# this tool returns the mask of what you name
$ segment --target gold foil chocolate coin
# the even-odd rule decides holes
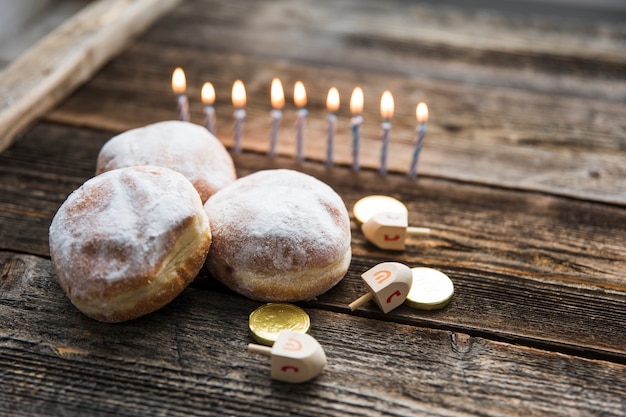
[[[362,224],[368,221],[373,216],[379,213],[385,212],[388,213],[396,213],[408,218],[408,209],[402,202],[392,197],[381,195],[371,195],[358,200],[353,207],[353,214],[357,221]]]
[[[422,267],[412,268],[412,272],[413,278],[411,288],[405,302],[409,306],[416,309],[429,310],[441,309],[449,303],[454,293],[454,285],[447,275],[435,269]]]
[[[251,336],[259,343],[268,346],[272,346],[277,339],[280,332],[284,330],[288,330],[300,333],[308,333],[310,329],[310,316],[302,309],[292,304],[280,303],[268,303],[258,308],[251,313],[249,317],[249,328]]]

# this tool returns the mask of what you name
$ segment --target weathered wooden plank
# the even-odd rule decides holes
[[[373,194],[390,195],[404,202],[409,210],[409,224],[430,227],[433,234],[427,238],[411,238],[405,252],[391,252],[378,249],[366,241],[357,224],[353,221],[353,252],[359,255],[383,258],[387,256],[408,261],[481,268],[495,273],[508,273],[512,271],[529,278],[544,278],[583,283],[621,289],[624,285],[623,257],[626,238],[626,213],[622,207],[573,200],[537,194],[490,188],[435,179],[420,178],[417,183],[398,175],[381,176],[373,171],[352,172],[346,168],[330,168],[314,163],[301,164],[287,158],[263,162],[264,155],[245,154],[234,156],[240,175],[245,175],[259,169],[278,168],[296,169],[310,174],[331,185],[341,196],[349,209],[362,197]]]
[[[296,169],[318,177],[336,189],[350,209],[359,198],[369,194],[390,194],[404,201],[410,209],[410,223],[432,227],[433,233],[429,239],[412,241],[406,254],[392,254],[396,257],[442,265],[449,264],[471,268],[480,267],[498,274],[514,271],[518,275],[578,281],[594,285],[622,287],[624,280],[622,261],[626,256],[626,214],[623,208],[544,195],[490,188],[430,178],[420,178],[416,183],[398,175],[381,176],[373,171],[353,172],[344,167],[327,168],[317,163],[299,164],[287,158],[272,160],[260,154],[243,154],[235,158],[240,176],[271,167]],[[51,124],[40,124],[0,157],[1,192],[0,199],[6,217],[0,223],[3,248],[47,256],[47,224],[66,196],[94,173],[96,158],[100,147],[112,134]],[[366,243],[357,226],[353,224],[354,253],[384,257],[385,253]],[[13,221],[25,223],[23,233],[14,229]],[[27,244],[23,242],[25,236],[33,236]]]
[[[248,314],[260,304],[234,295],[189,288],[168,307],[146,317],[119,325],[101,324],[85,317],[72,307],[54,280],[49,261],[31,256],[3,254],[0,309],[3,320],[0,326],[0,395],[3,414],[18,406],[22,412],[45,415],[139,415],[154,414],[181,415],[415,415],[501,415],[506,414],[561,415],[622,415],[626,409],[624,397],[626,366],[492,341],[465,334],[369,319],[307,307],[313,323],[312,333],[326,349],[329,363],[322,375],[310,383],[296,386],[270,381],[267,359],[246,353]]]
[[[269,82],[274,75],[283,78],[290,103],[291,87],[297,78],[303,80],[309,90],[309,115],[304,154],[312,160],[325,160],[325,95],[331,84],[339,87],[343,100],[336,140],[336,161],[343,165],[351,162],[348,97],[355,84],[363,85],[366,95],[361,162],[364,167],[379,167],[380,139],[379,96],[386,87],[394,93],[396,102],[389,167],[396,172],[406,172],[410,162],[415,125],[414,104],[425,99],[431,110],[431,120],[418,171],[424,175],[620,204],[626,204],[626,190],[623,183],[626,136],[622,120],[626,119],[624,72],[620,62],[625,59],[620,27],[606,27],[606,42],[597,45],[600,27],[590,27],[575,36],[576,54],[569,47],[558,48],[564,41],[563,27],[538,24],[527,30],[518,22],[508,30],[503,21],[486,29],[481,16],[470,16],[467,25],[450,32],[445,16],[456,22],[461,17],[448,9],[429,9],[436,17],[416,26],[411,4],[399,1],[397,10],[371,4],[355,9],[349,0],[312,13],[302,13],[303,4],[282,3],[242,5],[188,2],[158,24],[61,107],[50,114],[48,120],[80,124],[119,131],[176,116],[168,79],[174,66],[181,65],[187,70],[193,119],[201,123],[200,84],[210,79],[217,87],[218,136],[229,146],[232,142],[230,87],[235,78],[242,78],[248,87],[248,117],[243,147],[264,153],[268,147],[269,119]],[[294,155],[294,107],[286,106],[278,148],[283,155]],[[455,53],[470,48],[462,40],[469,30],[502,30],[505,35],[472,37],[474,48],[485,53],[470,59],[476,52]],[[556,48],[556,62],[550,63],[540,48]],[[438,25],[437,38],[420,36],[431,25]],[[518,54],[531,61],[526,64],[509,60],[507,56]],[[506,49],[502,39],[519,39],[521,44]],[[490,42],[496,42],[501,55],[488,53]],[[424,47],[433,52],[424,59],[422,52]],[[383,30],[386,18],[395,23]],[[585,64],[575,63],[578,56]]]
[[[0,152],[8,146],[19,132],[58,103],[77,87],[87,80],[107,61],[124,47],[130,39],[143,31],[154,21],[173,8],[180,0],[155,1],[151,0],[112,0],[92,3],[16,59],[0,72]]]
[[[317,163],[299,164],[290,159],[270,160],[263,155],[245,154],[235,158],[239,174],[245,175],[263,168],[286,168],[297,169],[315,176],[333,186],[343,198],[349,208],[360,198],[369,194],[390,194],[404,201],[410,209],[410,224],[430,226],[433,232],[430,238],[411,240],[405,253],[392,253],[378,250],[366,241],[355,222],[352,229],[354,259],[349,278],[341,289],[330,293],[320,301],[324,307],[344,311],[348,303],[359,296],[363,288],[357,276],[378,261],[393,259],[415,266],[425,265],[441,269],[450,274],[458,286],[457,301],[441,317],[436,313],[419,314],[406,309],[393,315],[396,319],[465,332],[476,332],[504,340],[522,341],[530,345],[552,345],[555,349],[572,350],[586,356],[619,358],[624,355],[623,303],[624,287],[623,260],[626,256],[626,214],[623,208],[424,178],[416,183],[398,175],[383,177],[372,171],[353,173],[345,168],[328,169]],[[97,152],[110,134],[56,125],[40,125],[1,156],[2,180],[0,234],[2,248],[48,256],[47,228],[55,211],[69,193],[92,175]],[[372,306],[363,308],[362,314],[382,318]]]
[[[526,8],[528,13],[520,13],[520,4],[503,5],[498,1],[458,2],[452,7],[445,2],[393,0],[382,4],[373,0],[309,1],[296,2],[276,1],[266,5],[253,2],[232,3],[187,1],[160,24],[169,26],[170,31],[154,31],[149,35],[161,43],[197,46],[209,40],[213,47],[228,46],[228,50],[251,54],[273,54],[284,58],[319,59],[324,48],[328,59],[351,61],[358,53],[359,47],[368,46],[385,57],[385,50],[402,51],[421,57],[517,68],[521,65],[540,71],[564,71],[562,75],[580,72],[598,77],[596,69],[600,64],[606,75],[618,74],[621,79],[626,62],[624,28],[618,16],[626,17],[624,10],[615,10],[611,20],[605,16],[594,19],[588,13],[585,18],[569,19],[565,16],[573,7],[560,7],[558,15],[546,14],[538,7],[533,15],[532,6]],[[370,55],[369,62],[380,64],[380,57]],[[346,54],[336,53],[337,42]]]
[[[514,273],[499,273],[452,264],[434,264],[405,256],[401,261],[412,267],[422,266],[433,267],[446,273],[455,283],[455,294],[452,301],[445,309],[438,311],[419,311],[403,305],[385,316],[374,303],[368,303],[353,313],[365,318],[389,321],[470,334],[475,336],[591,358],[626,364],[626,331],[623,325],[626,315],[622,307],[626,299],[626,287],[621,289],[604,289],[546,277],[532,278]],[[376,258],[354,255],[349,273],[341,284],[318,299],[305,305],[349,314],[348,304],[364,294],[365,286],[358,276],[379,262],[399,260],[391,257]]]
[[[513,17],[406,1],[378,2],[289,2],[279,0],[268,3],[189,1],[158,24],[47,118],[69,124],[39,123],[0,156],[0,251],[0,289],[0,414],[49,415],[435,415],[622,415],[626,413],[625,289],[623,263],[626,253],[626,216],[622,181],[626,148],[623,25]],[[259,304],[226,291],[203,271],[190,288],[163,310],[130,323],[110,325],[94,322],[75,310],[57,286],[47,253],[47,223],[66,195],[92,175],[99,146],[115,132],[176,115],[168,80],[175,65],[183,65],[188,73],[194,120],[200,121],[199,86],[206,79],[217,85],[220,138],[230,145],[230,85],[235,78],[244,78],[250,95],[245,145],[251,151],[235,158],[240,176],[265,168],[294,168],[313,175],[334,186],[349,207],[362,196],[375,193],[390,194],[408,203],[411,224],[432,227],[431,237],[412,241],[404,253],[385,252],[371,247],[353,222],[353,261],[347,276],[334,290],[303,304],[313,319],[313,333],[326,348],[330,364],[320,378],[299,387],[270,381],[268,360],[245,353],[247,315]],[[414,122],[413,105],[422,98],[430,104],[432,119],[417,182],[396,174],[383,177],[370,169],[354,173],[344,166],[330,169],[323,166],[325,92],[332,83],[339,87],[345,102],[356,82],[366,88],[365,166],[377,167],[379,117],[377,99],[384,87],[396,94],[392,155],[397,173],[405,169]],[[442,311],[421,312],[402,307],[385,316],[370,304],[351,314],[345,306],[364,290],[358,274],[382,260],[399,260],[413,266],[433,266],[449,274],[457,286],[453,302]],[[269,127],[268,81],[277,74],[286,82],[289,101],[294,80],[303,79],[310,91],[306,163],[264,157]],[[343,166],[349,162],[348,109],[340,111],[338,159]],[[293,156],[293,107],[286,106],[280,153]]]
[[[300,169],[335,187],[350,209],[358,199],[371,194],[391,195],[405,202],[409,210],[409,224],[430,227],[433,232],[429,238],[412,238],[404,252],[391,252],[378,249],[368,243],[354,221],[352,231],[353,262],[346,283],[319,300],[327,308],[347,312],[347,304],[362,295],[363,287],[358,276],[378,262],[397,260],[411,266],[430,266],[447,272],[458,286],[455,301],[445,312],[416,312],[407,308],[390,315],[390,320],[413,320],[415,324],[427,319],[430,326],[441,326],[463,332],[484,331],[497,338],[504,336],[511,340],[524,340],[524,344],[558,343],[558,349],[573,349],[584,355],[624,359],[626,334],[622,307],[626,290],[623,260],[626,255],[626,213],[623,208],[540,195],[480,187],[437,180],[420,179],[419,186],[401,176],[380,177],[376,172],[351,173],[347,170],[329,169],[314,163],[304,165],[289,160],[265,166]],[[240,155],[235,159],[241,175],[248,174],[258,155]],[[366,316],[384,319],[373,304],[364,309]],[[592,312],[597,306],[602,312]]]
[[[52,218],[61,204],[69,194],[94,174],[97,155],[100,148],[112,134],[57,126],[44,126],[38,125],[24,137],[0,155],[0,248],[16,251],[47,256],[49,252],[47,240],[48,228]]]

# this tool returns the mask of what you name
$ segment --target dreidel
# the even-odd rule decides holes
[[[404,302],[410,290],[412,282],[412,272],[410,268],[402,263],[394,262],[387,262],[376,265],[361,275],[361,277],[370,291],[349,304],[349,308],[353,311],[372,299],[385,314],[396,308]]]
[[[414,227],[408,227],[408,217],[406,213],[396,212],[381,212],[372,216],[363,224],[362,229],[365,236],[369,241],[380,249],[393,250],[404,250],[406,245],[405,243],[408,236],[425,236],[430,234],[430,228]]]
[[[265,355],[271,357],[271,377],[274,379],[294,383],[300,383],[308,381],[319,375],[325,367],[327,362],[325,352],[317,340],[308,334],[300,333],[288,330],[283,330],[279,334],[272,347],[255,344],[248,344],[248,351]]]

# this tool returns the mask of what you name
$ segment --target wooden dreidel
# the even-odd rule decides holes
[[[412,272],[410,268],[402,263],[394,262],[386,262],[377,265],[360,275],[369,289],[368,293],[349,304],[349,308],[353,311],[360,307],[360,306],[373,299],[383,312],[387,313],[399,306],[404,302],[410,290],[412,282]]]
[[[362,226],[362,231],[367,239],[376,246],[381,249],[392,250],[404,250],[406,240],[408,236],[424,236],[430,234],[430,228],[415,227],[409,227],[407,214],[399,212],[381,212],[370,217]]]
[[[327,363],[325,352],[319,343],[310,335],[287,330],[283,330],[279,334],[277,339],[271,347],[255,344],[248,344],[248,351],[265,355],[271,357],[271,378],[279,380],[294,383],[300,383],[308,381],[319,375]]]

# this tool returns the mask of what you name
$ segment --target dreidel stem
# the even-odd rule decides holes
[[[251,343],[251,344],[248,345],[248,351],[252,353],[263,354],[261,355],[270,356],[272,355],[272,348],[270,347]]]
[[[407,227],[406,231],[408,235],[418,236],[422,236],[429,235],[431,232],[430,228],[420,227]]]
[[[373,295],[370,291],[354,301],[348,305],[348,306],[352,312],[369,301],[373,299]]]

